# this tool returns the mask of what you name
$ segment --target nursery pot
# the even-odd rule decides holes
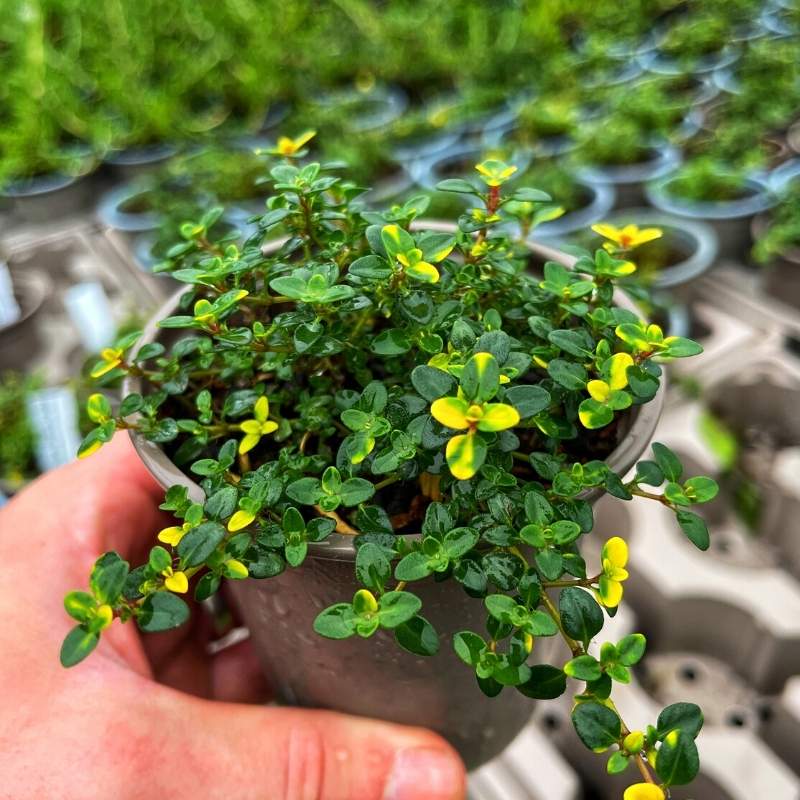
[[[35,223],[52,222],[54,219],[78,212],[87,205],[92,194],[90,177],[86,175],[75,177],[57,173],[54,173],[16,181],[6,186],[2,194],[11,201],[15,213],[26,222]]]
[[[613,186],[616,191],[616,207],[621,208],[634,207],[642,204],[644,200],[644,188],[646,183],[669,173],[680,163],[680,152],[667,142],[650,146],[647,159],[639,163],[614,165],[587,165],[578,169],[578,175],[587,182],[604,186]]]
[[[22,315],[14,322],[0,328],[0,371],[8,370],[25,371],[30,370],[31,362],[35,360],[43,345],[41,326],[41,313],[50,288],[50,283],[43,273],[32,270],[20,271],[11,269],[11,274],[14,293]]]
[[[177,153],[177,146],[162,143],[148,146],[134,147],[110,152],[105,157],[104,161],[110,168],[116,178],[127,182],[134,178],[139,177],[155,170],[164,164]]]
[[[618,225],[634,223],[642,227],[654,227],[661,228],[664,234],[662,239],[657,240],[653,244],[664,242],[670,249],[672,256],[669,263],[658,271],[652,283],[653,288],[657,290],[669,290],[672,295],[689,295],[691,291],[689,287],[712,268],[716,262],[719,249],[719,242],[714,229],[709,225],[698,221],[672,216],[645,208],[634,208],[615,212],[610,219],[613,224]],[[646,243],[641,249],[648,248]]]
[[[351,537],[333,533],[325,541],[310,545],[305,563],[266,580],[230,581],[230,590],[248,629],[266,675],[282,701],[293,705],[322,708],[430,728],[445,737],[460,753],[468,768],[475,768],[500,753],[529,721],[533,704],[515,691],[507,689],[491,700],[479,690],[473,673],[457,658],[450,640],[455,632],[468,628],[482,629],[486,614],[481,602],[466,595],[461,586],[449,580],[439,584],[430,579],[414,583],[414,591],[423,602],[423,613],[440,634],[441,646],[436,657],[418,657],[399,648],[390,632],[380,631],[367,641],[356,637],[336,642],[316,636],[311,625],[319,612],[332,603],[351,597],[357,588],[354,577],[355,551]],[[623,439],[606,462],[621,474],[630,469],[649,443],[659,417],[663,398],[663,389],[652,402],[631,412]],[[146,466],[164,488],[177,483],[188,487],[191,499],[202,503],[204,493],[196,483],[172,463],[162,448],[132,432],[133,443]],[[179,291],[162,307],[146,327],[138,347],[165,336],[155,321],[173,312],[184,289]],[[572,264],[572,257],[536,244],[530,248],[541,259],[556,258]],[[139,378],[127,378],[124,392],[145,390]],[[444,228],[440,225],[422,224],[425,229]],[[596,490],[587,499],[596,500],[601,494]],[[540,641],[539,647],[546,652],[548,646]]]
[[[126,183],[107,192],[101,196],[97,209],[97,214],[101,222],[110,228],[129,234],[134,234],[157,229],[161,222],[162,216],[151,208],[147,202],[147,196],[150,188],[144,185],[138,185],[134,183]]]
[[[616,192],[614,185],[606,184],[592,183],[576,177],[575,181],[586,193],[586,203],[580,207],[566,213],[556,219],[539,224],[534,231],[533,236],[534,240],[549,239],[559,239],[568,236],[604,220],[615,206]],[[553,199],[558,202],[558,197]]]
[[[669,188],[675,177],[670,176],[646,186],[647,201],[653,206],[664,213],[690,220],[698,220],[706,222],[712,226],[716,232],[720,246],[720,258],[741,259],[746,257],[752,244],[749,224],[754,215],[771,207],[775,202],[766,183],[755,177],[748,178],[746,182],[748,193],[745,197],[731,201],[713,201],[701,202],[680,198],[670,193]]]
[[[763,267],[762,278],[762,285],[765,292],[771,296],[800,310],[800,247],[789,247]],[[752,239],[757,240],[765,234],[769,221],[767,213],[761,213],[754,218],[751,225]]]

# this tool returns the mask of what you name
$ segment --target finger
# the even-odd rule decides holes
[[[443,739],[428,731],[329,712],[284,708],[265,708],[199,700],[170,692],[161,694],[149,708],[151,725],[158,724],[157,745],[161,763],[208,765],[196,770],[159,770],[152,792],[173,797],[208,797],[223,793],[231,800],[242,798],[278,798],[292,800],[463,800],[465,793],[465,772],[458,755]]]
[[[266,702],[271,696],[270,689],[259,664],[251,641],[245,639],[217,653],[211,661],[211,695],[214,699],[226,702],[247,703]]]
[[[99,452],[84,460],[71,463],[40,477],[12,500],[2,511],[1,522],[11,537],[24,538],[26,547],[14,548],[20,556],[34,558],[41,568],[43,558],[49,558],[67,568],[74,566],[74,557],[83,561],[96,559],[103,550],[114,548],[126,556],[133,543],[148,539],[164,517],[157,506],[164,493],[139,459],[127,435],[121,432]]]

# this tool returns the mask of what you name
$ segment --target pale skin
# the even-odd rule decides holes
[[[457,800],[465,796],[464,770],[458,756],[441,738],[425,730],[353,718],[331,712],[261,706],[268,694],[247,641],[213,656],[205,655],[209,629],[201,614],[193,614],[193,622],[171,633],[140,635],[135,626],[114,621],[89,659],[68,671],[57,660],[61,642],[73,623],[62,609],[64,593],[85,586],[92,564],[101,553],[114,548],[134,565],[140,563],[158,530],[171,522],[157,507],[164,495],[134,453],[126,435],[119,434],[97,454],[42,477],[0,511],[0,799],[48,798],[137,800],[141,798],[257,800]]]

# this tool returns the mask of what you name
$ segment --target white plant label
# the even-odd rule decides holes
[[[22,315],[21,310],[14,293],[12,280],[10,272],[5,262],[0,262],[0,328],[10,325],[18,321]]]
[[[36,460],[39,467],[43,472],[60,466],[74,460],[81,438],[78,428],[78,406],[74,392],[69,387],[60,386],[39,390],[31,393],[26,400],[27,413],[36,438]]]
[[[64,294],[64,303],[71,320],[77,329],[83,346],[87,352],[98,352],[112,343],[116,335],[116,324],[110,303],[101,284],[97,282],[84,282],[70,287]]]

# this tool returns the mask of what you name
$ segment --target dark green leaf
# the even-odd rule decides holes
[[[186,568],[201,565],[210,556],[225,537],[225,528],[217,522],[208,521],[192,529],[181,539],[176,548],[183,567]]]
[[[525,683],[517,686],[517,690],[526,696],[533,699],[553,699],[562,695],[566,689],[566,676],[562,670],[550,665],[542,664],[532,666],[530,676]]]
[[[420,616],[415,616],[395,628],[395,637],[398,644],[402,647],[415,655],[428,656],[434,655],[438,652],[440,644],[438,636],[434,628],[427,620]]]
[[[60,652],[60,662],[63,667],[72,667],[79,663],[89,655],[95,648],[99,641],[99,635],[86,630],[81,626],[76,626],[68,633],[63,642]]]
[[[602,609],[589,592],[577,587],[567,587],[562,590],[559,599],[559,610],[565,631],[574,639],[586,645],[599,633],[603,626],[604,621]]]
[[[617,742],[621,737],[621,722],[619,716],[613,711],[607,707],[593,702],[585,702],[580,704],[572,711],[572,721],[576,731],[583,744],[588,748],[596,752],[605,750]]]
[[[137,620],[138,627],[145,632],[158,632],[173,629],[184,623],[189,617],[189,608],[183,600],[170,592],[160,591],[146,597],[142,604]]]
[[[340,603],[331,606],[322,611],[316,618],[313,626],[315,631],[321,636],[332,639],[344,639],[353,636],[356,632],[356,624],[357,618],[350,603]]]
[[[687,784],[694,780],[699,771],[699,757],[696,745],[692,736],[682,729],[676,728],[666,735],[657,753],[655,765],[658,776],[667,786]]]
[[[704,551],[708,549],[710,542],[709,532],[705,521],[698,515],[685,510],[678,510],[676,513],[677,520],[682,530],[689,540],[699,549]]]

